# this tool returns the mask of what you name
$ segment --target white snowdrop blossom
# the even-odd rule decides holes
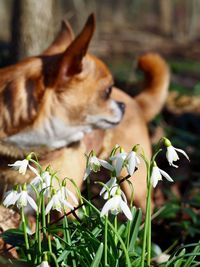
[[[86,172],[85,172],[83,180],[86,180],[88,176],[89,176],[92,171],[94,172],[98,172],[100,170],[101,166],[102,166],[107,169],[111,171],[115,170],[114,169],[113,166],[106,161],[101,159],[98,159],[95,155],[91,155],[93,156],[89,157],[87,165]]]
[[[132,220],[132,214],[127,204],[127,201],[125,196],[122,192],[120,188],[118,188],[114,196],[113,196],[108,200],[107,201],[104,205],[100,214],[101,217],[108,214],[109,210],[111,213],[111,214],[116,215],[121,212],[123,212],[127,218],[127,219]]]
[[[18,170],[20,174],[25,175],[26,172],[28,167],[29,167],[31,171],[37,175],[38,173],[36,169],[32,166],[29,164],[29,160],[27,159],[23,159],[25,160],[18,160],[12,164],[8,164],[8,166],[10,166],[16,170]]]
[[[166,172],[162,170],[157,166],[156,162],[154,162],[154,165],[152,169],[151,180],[152,186],[155,188],[159,180],[162,180],[162,176],[168,180],[169,182],[173,182],[173,180]]]
[[[75,208],[67,201],[67,200],[62,197],[64,196],[61,196],[61,194],[60,190],[56,192],[57,191],[53,190],[53,195],[46,207],[45,214],[47,215],[50,211],[51,210],[56,210],[61,213],[61,212],[65,211],[66,207],[72,210]]]
[[[18,193],[19,195],[17,188],[18,187],[14,188],[13,190],[8,191],[5,195],[5,197],[3,201],[3,205],[6,207],[8,207],[12,205],[15,205],[18,198]]]
[[[43,261],[42,261],[40,265],[36,266],[37,267],[50,267],[49,263],[47,263],[49,262],[45,260]]]
[[[178,166],[172,163],[175,161],[179,160],[179,157],[177,152],[181,153],[182,154],[189,160],[189,158],[185,151],[181,149],[175,148],[167,138],[164,138],[164,143],[167,148],[166,157],[169,163],[169,165],[170,165],[177,168]]]
[[[115,170],[117,178],[118,177],[119,177],[124,166],[125,168],[126,166],[127,171],[130,176],[132,176],[136,168],[138,168],[139,164],[140,164],[140,160],[135,151],[134,152],[133,150],[128,153],[124,152],[119,153],[111,157],[110,156],[110,160],[112,160],[112,164]]]
[[[25,207],[29,204],[36,212],[38,208],[37,209],[37,205],[32,197],[29,196],[27,191],[25,190],[27,189],[21,189],[23,190],[19,193],[18,194],[16,202],[17,206],[19,209]]]
[[[60,194],[61,203],[62,202],[66,201],[66,199],[71,198],[71,200],[75,203],[73,204],[78,205],[78,201],[75,196],[73,192],[72,193],[69,189],[68,190],[66,186],[61,186],[61,188],[58,193],[59,194]]]
[[[132,176],[136,168],[138,168],[139,164],[140,164],[140,160],[135,151],[132,151],[128,153],[126,157],[125,162],[126,168],[129,175]]]
[[[125,160],[127,156],[127,153],[126,152],[122,152],[120,153],[119,153],[115,155],[110,157],[110,159],[112,162],[112,166],[113,166],[116,173],[116,176],[119,177],[121,173],[124,163]]]
[[[106,181],[106,183],[102,188],[100,192],[100,196],[103,196],[104,199],[108,199],[110,197],[108,196],[112,194],[110,193],[114,194],[118,187],[118,185],[116,177],[111,177],[107,183]]]
[[[44,188],[44,194],[48,196],[49,196],[50,192],[51,180],[52,179],[51,174],[47,171],[45,171],[41,173],[41,175],[38,174],[31,182],[30,184],[36,187],[39,192],[41,192]]]

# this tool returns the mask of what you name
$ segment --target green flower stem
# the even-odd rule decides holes
[[[52,247],[51,240],[51,236],[49,232],[48,233],[48,244],[49,250],[52,254]],[[48,213],[47,216],[47,225],[50,225],[50,213]]]
[[[105,223],[104,238],[104,266],[107,266],[107,234],[108,228],[107,230],[108,226],[108,217],[106,214],[105,219]]]
[[[115,230],[117,233],[118,230],[117,217],[118,216],[115,216],[114,223]],[[115,243],[117,245],[118,240],[116,235],[116,233],[114,237]]]
[[[27,232],[26,227],[26,223],[24,214],[24,210],[22,206],[21,211],[21,217],[23,228],[24,234],[25,244],[27,252],[27,255],[28,261],[31,261],[31,255],[29,251],[30,248],[29,243]]]
[[[91,201],[91,188],[90,181],[90,177],[88,176],[86,180],[87,188],[87,195],[88,201]],[[89,212],[88,216],[90,216],[90,206],[88,206],[88,214]]]
[[[56,267],[59,267],[59,265],[57,261],[57,259],[54,253],[47,251],[46,253],[53,258],[54,262]]]
[[[147,263],[149,267],[151,263],[151,191],[152,187],[151,185],[151,181],[149,181],[148,192],[148,198],[147,202],[148,208],[148,212],[147,216],[148,220],[148,224],[147,239]]]
[[[42,252],[41,245],[41,241],[40,226],[40,220],[39,209],[36,214],[36,239],[37,243],[35,243],[39,245],[37,247],[38,251],[36,253],[36,259],[35,257],[36,262],[34,263],[39,264],[41,261],[41,256]],[[39,205],[38,207],[40,207]]]
[[[147,266],[150,266],[151,252],[151,190],[150,171],[150,166],[147,166],[147,191],[146,208],[146,212],[144,228],[143,242],[142,251],[141,263],[141,267],[144,267],[145,262],[146,250],[146,244],[147,246]]]
[[[69,244],[70,247],[72,245],[71,238],[69,230],[68,220],[66,214],[63,219],[63,223],[64,235],[64,241]],[[72,263],[73,267],[74,267],[78,266],[76,264],[76,262],[74,258],[74,251],[71,252],[72,259]]]
[[[42,194],[41,199],[41,206],[42,220],[42,230],[45,237],[46,235],[46,222],[45,209],[45,205],[44,194]]]

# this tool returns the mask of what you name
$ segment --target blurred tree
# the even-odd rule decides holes
[[[42,50],[46,48],[52,40],[56,29],[55,26],[59,18],[59,1],[53,0],[39,0],[35,1],[31,0],[15,0],[13,7],[12,30],[12,45],[13,61],[16,61],[25,57],[39,54]]]

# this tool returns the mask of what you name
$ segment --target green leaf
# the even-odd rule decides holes
[[[180,267],[184,260],[184,257],[179,259],[175,262],[174,267]],[[184,249],[186,248],[182,249],[178,256],[181,256],[185,255],[186,250]]]
[[[129,251],[133,251],[135,246],[135,243],[137,239],[140,225],[141,225],[142,217],[142,213],[141,209],[138,209],[136,212],[131,224],[131,228],[130,233],[131,238],[129,244],[128,249]]]
[[[91,267],[98,267],[100,263],[103,253],[103,249],[104,247],[103,243],[100,243],[100,245],[98,249],[92,262]]]

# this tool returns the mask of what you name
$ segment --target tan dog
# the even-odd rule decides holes
[[[50,165],[59,172],[60,177],[68,176],[73,178],[81,188],[85,166],[84,153],[93,148],[101,156],[106,158],[112,147],[118,142],[125,150],[130,150],[134,144],[141,144],[149,158],[151,154],[151,146],[147,128],[147,124],[161,109],[166,99],[169,80],[169,71],[165,62],[158,54],[146,54],[139,59],[139,66],[146,74],[146,83],[144,91],[133,99],[113,86],[113,79],[111,73],[101,60],[86,53],[95,27],[93,14],[88,19],[85,26],[79,35],[74,39],[72,31],[68,24],[63,23],[61,31],[51,46],[40,56],[28,58],[17,64],[0,70],[0,127],[1,177],[1,182],[12,184],[30,179],[29,174],[16,177],[16,172],[8,169],[6,164],[15,161],[9,157],[19,158],[32,151],[39,153],[43,166]],[[142,165],[132,179],[135,190],[135,203],[144,208],[146,188],[146,178],[145,169]],[[130,198],[130,189],[124,182],[124,188],[128,198]]]

